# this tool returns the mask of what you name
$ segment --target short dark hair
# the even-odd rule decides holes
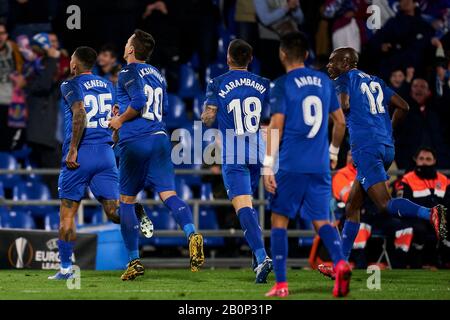
[[[137,28],[134,32],[134,36],[132,40],[132,46],[133,44],[136,59],[139,60],[145,61],[149,59],[154,49],[155,45],[155,41],[151,34],[148,33]]]
[[[305,34],[301,32],[292,32],[282,36],[280,40],[280,47],[290,61],[305,61],[306,59],[307,53],[309,49],[309,46],[307,38]]]
[[[97,59],[97,54],[95,50],[90,47],[84,46],[80,47],[78,47],[74,52],[74,54],[81,63],[86,70],[91,70],[95,64]]]
[[[429,152],[433,155],[434,159],[437,159],[437,155],[435,150],[432,148],[428,146],[420,146],[417,150],[414,156],[414,159],[416,159],[422,151]]]
[[[247,67],[250,62],[251,62],[253,51],[253,49],[251,45],[245,41],[241,39],[236,39],[232,41],[231,41],[229,45],[228,52],[232,60],[236,67]]]
[[[100,49],[99,53],[105,52],[109,52],[110,53],[112,57],[117,58],[117,52],[116,47],[112,44],[104,44]]]

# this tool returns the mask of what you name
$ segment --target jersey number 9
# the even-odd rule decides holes
[[[316,96],[311,95],[306,97],[302,102],[303,118],[305,124],[312,127],[309,132],[306,138],[314,138],[319,131],[321,127],[323,115],[322,102],[320,98]]]
[[[97,128],[99,123],[101,128],[108,128],[108,121],[111,117],[111,107],[112,97],[111,93],[104,93],[97,96],[91,95],[86,95],[84,99],[84,105],[90,108],[89,112],[86,114],[87,122],[87,128]],[[96,117],[99,114],[104,116]],[[91,119],[95,117],[95,119]]]
[[[158,121],[162,121],[162,117],[163,95],[163,90],[160,86],[154,89],[149,85],[144,85],[144,92],[147,98],[146,105],[142,113],[142,117],[149,120],[155,120],[155,117]]]

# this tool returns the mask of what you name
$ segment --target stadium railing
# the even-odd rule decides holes
[[[190,199],[186,201],[192,208],[194,223],[198,229],[199,226],[200,206],[232,206],[231,202],[227,199],[202,200],[200,199]],[[40,200],[13,200],[0,198],[0,206],[41,206],[45,205],[54,206],[58,206],[61,202],[57,199],[44,201]],[[270,237],[270,230],[265,228],[265,206],[269,203],[264,197],[264,188],[261,180],[260,182],[258,194],[258,199],[254,199],[254,205],[258,207],[260,222],[264,237]],[[18,169],[14,170],[0,169],[0,175],[14,174],[17,175],[59,175],[60,169]],[[243,231],[234,229],[210,230],[202,229],[201,231],[204,236],[231,237],[243,237]],[[175,169],[176,175],[195,175],[199,176],[210,175],[220,175],[207,170]],[[95,200],[88,200],[86,199],[81,201],[80,208],[78,214],[78,220],[79,224],[83,224],[84,220],[84,207],[98,205],[99,203]],[[314,230],[288,230],[288,237],[310,237],[315,235]],[[155,230],[155,236],[162,237],[172,237],[178,235],[182,231],[176,230]],[[162,201],[151,199],[145,199],[138,202],[147,205],[163,205]],[[404,174],[404,170],[393,170],[388,172],[392,176],[396,176]],[[446,175],[450,176],[450,170],[439,170]],[[106,221],[106,215],[104,215],[104,221]]]

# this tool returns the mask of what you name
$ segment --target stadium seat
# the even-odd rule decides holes
[[[192,65],[188,63],[189,64],[184,64],[180,66],[179,75],[179,83],[178,96],[182,98],[193,98],[202,91],[201,90],[198,77]]]
[[[203,105],[205,101],[205,97],[204,95],[200,93],[195,96],[193,102],[193,108],[194,120],[199,120],[201,119],[201,115],[203,111]]]
[[[310,220],[306,220],[302,218],[301,218],[297,221],[297,225],[298,229],[303,230],[314,230],[314,228],[311,221]],[[299,237],[298,242],[299,246],[301,247],[305,247],[312,246],[314,240],[314,236],[309,236],[311,237]]]
[[[255,74],[259,75],[261,71],[261,65],[259,60],[255,57],[252,60],[252,61],[249,66],[249,71],[250,71]]]
[[[189,121],[186,116],[186,110],[185,104],[181,98],[172,94],[168,94],[168,102],[169,106],[168,110],[164,110],[165,114],[164,116],[164,120],[166,124],[168,129],[174,129],[182,127]]]
[[[43,200],[41,201],[51,200],[51,195],[49,189],[46,185],[41,182],[36,181],[19,182],[13,189],[13,201],[22,200]],[[34,216],[43,217],[48,211],[56,209],[55,208],[47,205],[40,205],[38,206],[35,205],[31,206],[26,206],[21,209],[27,210],[31,212]]]
[[[57,230],[59,229],[60,218],[59,213],[58,211],[53,211],[45,214],[44,222],[45,228],[46,231]]]
[[[4,228],[11,228],[30,229],[34,229],[35,227],[35,223],[30,213],[22,210],[13,210],[3,214],[3,221],[2,223]]]
[[[209,65],[206,70],[205,83],[209,83],[210,80],[214,78],[227,72],[228,70],[226,64],[222,63],[216,63]]]
[[[3,184],[0,180],[0,198],[4,198],[5,196],[4,191]]]
[[[14,170],[18,169],[18,164],[15,158],[11,155],[7,153],[1,152],[0,153],[0,169],[5,169]],[[3,187],[8,189],[13,188],[16,184],[20,182],[21,180],[20,176],[15,174],[0,174],[0,182],[4,183],[3,184]]]
[[[155,230],[179,230],[176,222],[166,208],[159,208],[156,210],[152,210],[149,215],[149,216],[152,221]],[[144,242],[158,246],[184,246],[188,244],[184,236],[170,237],[159,237],[155,236]]]
[[[186,200],[192,199],[193,195],[193,193],[191,189],[184,178],[179,178],[177,177],[175,183],[176,181],[176,190],[177,194],[181,199]]]
[[[225,64],[227,60],[227,52],[229,44],[235,37],[226,29],[220,26],[218,31],[219,31],[218,45],[217,50],[217,61]]]

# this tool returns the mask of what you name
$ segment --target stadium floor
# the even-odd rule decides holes
[[[129,299],[133,300],[142,299],[203,299],[207,300],[236,299],[266,299],[263,294],[269,290],[274,280],[271,273],[268,284],[258,285],[253,284],[253,271],[241,269],[237,270],[229,269],[203,270],[197,273],[192,273],[188,270],[174,269],[167,270],[155,269],[146,271],[146,275],[131,282],[123,282],[119,279],[121,272],[117,271],[81,271],[80,290],[68,290],[65,281],[54,282],[47,280],[47,276],[53,274],[53,271],[22,270],[18,271],[0,271],[0,299]],[[367,279],[370,275],[364,270],[354,270],[349,299],[450,299],[450,271],[412,270],[387,270],[381,272],[381,290],[368,290],[367,285]],[[287,299],[332,299],[331,293],[333,282],[314,271],[308,270],[290,270],[288,275],[291,295]]]

